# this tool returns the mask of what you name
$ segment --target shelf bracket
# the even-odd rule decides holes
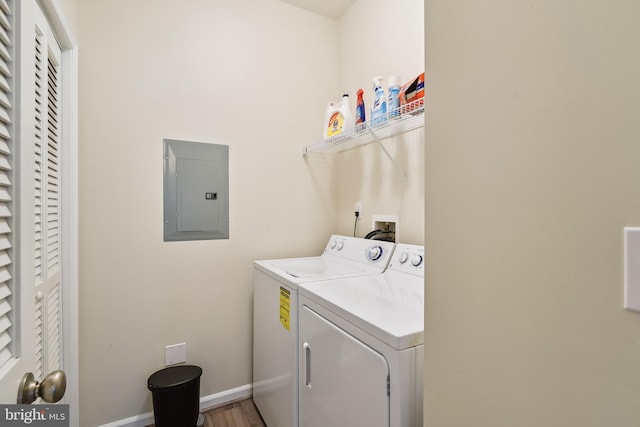
[[[381,139],[379,138],[371,127],[367,127],[367,128],[369,132],[385,154],[394,165],[396,164],[395,160],[393,158],[386,148],[384,146]]]
[[[379,147],[391,162],[395,168],[399,167],[397,163],[393,157],[386,148],[382,142],[382,139],[379,138],[371,127],[367,126],[368,131],[372,136],[375,142],[377,142]],[[406,170],[402,169],[403,177],[403,183],[406,184],[408,179],[408,176]]]

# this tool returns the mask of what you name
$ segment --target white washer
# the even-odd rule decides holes
[[[254,264],[254,321],[253,344],[253,399],[257,407],[268,427],[298,427],[298,286],[303,283],[320,282],[325,280],[368,275],[378,275],[384,271],[390,261],[395,243],[332,235],[329,240],[322,255],[314,257],[295,258],[257,261]]]
[[[301,284],[299,290],[300,317],[299,382],[299,413],[300,427],[348,426],[353,427],[422,427],[422,374],[424,343],[424,250],[422,246],[397,244],[388,268],[382,275],[338,279],[319,283]]]

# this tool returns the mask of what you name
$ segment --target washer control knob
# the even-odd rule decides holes
[[[423,261],[423,256],[421,255],[414,255],[411,260],[411,264],[416,267],[417,267],[421,265]]]
[[[336,240],[331,240],[330,245],[330,249],[335,249],[335,248],[337,244]]]
[[[368,255],[369,260],[374,261],[376,261],[382,257],[383,251],[382,247],[380,246],[373,246],[368,249],[367,257]]]
[[[341,240],[337,242],[337,248],[339,251],[343,249],[344,245],[344,241]]]
[[[400,264],[404,264],[408,259],[408,253],[406,252],[404,252],[400,255],[399,260]]]

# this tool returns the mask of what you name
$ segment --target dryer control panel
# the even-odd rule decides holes
[[[397,244],[391,261],[389,267],[391,269],[414,275],[424,276],[425,252],[423,246],[404,244]]]

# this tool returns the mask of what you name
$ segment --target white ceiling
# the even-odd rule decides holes
[[[334,19],[339,19],[356,0],[280,0],[284,2],[301,8],[320,15]]]

